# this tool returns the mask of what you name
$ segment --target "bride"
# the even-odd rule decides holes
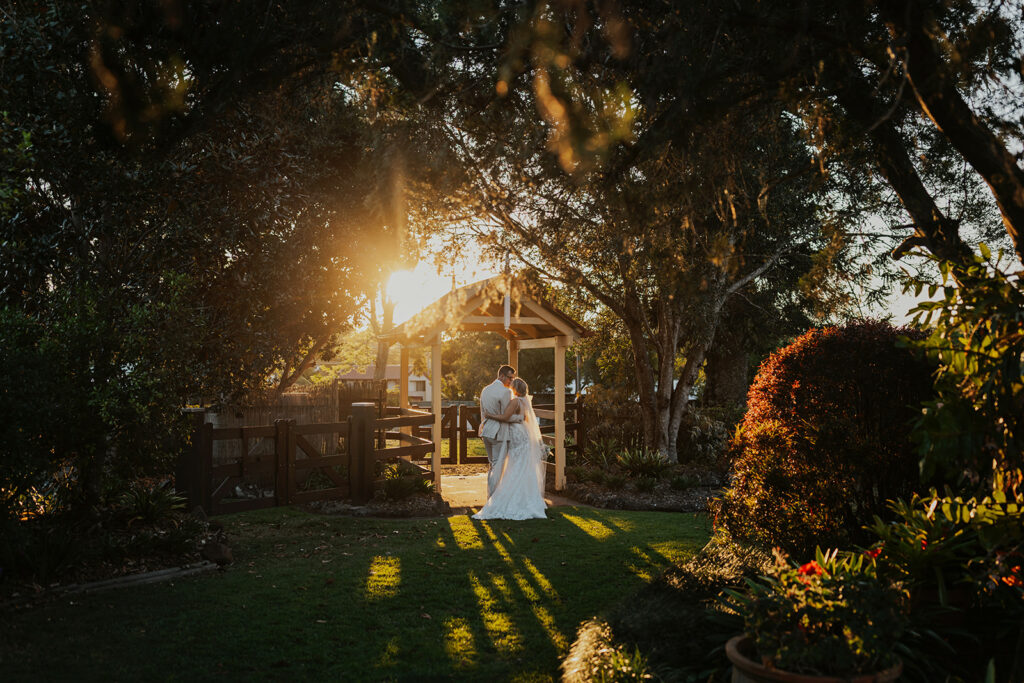
[[[546,467],[542,457],[543,449],[538,419],[533,409],[526,382],[519,377],[510,384],[515,395],[502,415],[484,414],[484,418],[508,422],[513,415],[523,415],[523,422],[510,423],[510,437],[508,443],[508,452],[498,484],[482,509],[472,517],[478,519],[501,519],[520,520],[534,518],[545,518],[546,503],[543,497]]]

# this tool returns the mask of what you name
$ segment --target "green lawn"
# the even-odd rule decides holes
[[[223,517],[236,557],[228,571],[164,584],[67,597],[28,609],[8,610],[0,618],[0,669],[3,680],[304,680],[552,680],[581,620],[598,613],[649,580],[665,566],[700,550],[710,534],[706,518],[690,514],[632,512],[563,507],[549,510],[550,519],[521,522],[479,522],[465,516],[438,519],[380,520],[320,516],[292,509],[268,510]]]

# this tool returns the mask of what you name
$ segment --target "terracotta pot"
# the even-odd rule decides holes
[[[891,668],[872,674],[866,674],[848,678],[827,676],[821,676],[793,673],[764,666],[757,661],[752,638],[742,635],[730,639],[726,645],[726,654],[733,666],[732,683],[887,683],[897,680],[901,674],[903,668],[901,660]]]

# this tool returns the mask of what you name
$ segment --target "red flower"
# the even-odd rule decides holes
[[[927,541],[925,538],[921,538],[921,550],[925,550],[927,546]]]
[[[880,554],[882,550],[881,546],[873,549],[865,550],[865,554],[873,559],[877,559]]]
[[[817,562],[813,560],[799,567],[798,573],[802,575],[819,575],[823,574],[823,570]]]
[[[1001,577],[1002,582],[1008,586],[1015,587],[1024,587],[1024,583],[1019,576],[1013,575]]]

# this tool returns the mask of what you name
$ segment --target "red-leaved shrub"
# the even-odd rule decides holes
[[[919,484],[917,457],[908,436],[910,423],[932,390],[930,366],[896,344],[900,336],[921,336],[918,332],[876,321],[860,321],[843,326],[810,330],[788,346],[774,353],[762,365],[748,393],[748,410],[731,444],[733,463],[730,487],[714,505],[715,517],[734,537],[801,555],[817,546],[832,547],[861,540],[862,527],[876,514],[886,516],[886,500],[909,495]]]

